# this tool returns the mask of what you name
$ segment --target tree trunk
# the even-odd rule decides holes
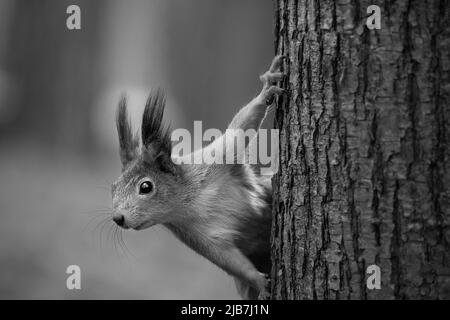
[[[272,299],[450,299],[450,23],[450,2],[446,0],[382,1],[336,0],[275,0],[276,18],[275,31],[277,52],[288,56],[286,64],[288,96],[278,101],[275,126],[280,129],[280,170],[274,178],[274,219],[272,229]],[[381,30],[370,30],[366,27],[367,9],[371,4],[381,7]],[[375,264],[381,269],[381,289],[367,289],[367,268]]]

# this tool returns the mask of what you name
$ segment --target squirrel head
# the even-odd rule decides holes
[[[116,122],[119,140],[120,156],[122,167],[122,172],[120,176],[112,185],[113,211],[113,220],[120,226],[124,228],[132,228],[138,230],[146,228],[156,224],[171,222],[176,216],[176,210],[183,207],[180,199],[182,180],[181,168],[171,161],[171,149],[170,130],[162,124],[165,104],[165,95],[159,90],[149,95],[143,115],[141,129],[141,144],[139,140],[139,134],[133,134],[127,110],[127,103],[125,95],[121,98],[116,115]]]

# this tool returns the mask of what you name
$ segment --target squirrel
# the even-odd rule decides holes
[[[270,248],[270,238],[272,214],[272,194],[271,177],[260,175],[255,168],[248,164],[179,164],[173,161],[171,152],[172,146],[170,129],[162,123],[165,104],[164,94],[159,90],[148,98],[143,114],[140,137],[138,133],[133,134],[124,95],[120,100],[116,115],[122,171],[120,176],[112,185],[113,214],[112,219],[116,224],[125,229],[141,230],[157,224],[163,225],[189,247],[215,264],[234,278],[238,292],[243,299],[269,298],[269,280],[267,275],[271,269]],[[280,70],[284,56],[275,56],[269,70],[259,77],[263,84],[261,92],[235,115],[227,129],[259,129],[275,97],[283,94],[284,90],[277,85],[285,76]],[[217,148],[220,143],[224,143],[224,134],[203,149],[194,152],[201,152],[207,148]],[[246,149],[249,142],[245,141]]]

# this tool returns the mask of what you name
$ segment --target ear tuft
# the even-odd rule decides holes
[[[131,126],[131,122],[128,115],[127,108],[127,100],[124,94],[121,97],[118,108],[116,114],[116,125],[118,133],[120,150],[120,156],[123,167],[129,162],[135,158],[137,154],[138,141],[138,137],[133,135]]]
[[[152,157],[156,157],[158,154],[163,153],[170,157],[171,153],[171,147],[170,131],[169,127],[165,127],[163,123],[163,118],[166,100],[165,95],[159,88],[155,93],[151,93],[147,101],[143,115],[141,131],[142,140],[143,144]]]

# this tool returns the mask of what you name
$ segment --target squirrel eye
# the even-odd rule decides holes
[[[142,194],[146,194],[150,193],[153,189],[153,185],[152,182],[148,181],[145,181],[140,184],[139,193]]]

